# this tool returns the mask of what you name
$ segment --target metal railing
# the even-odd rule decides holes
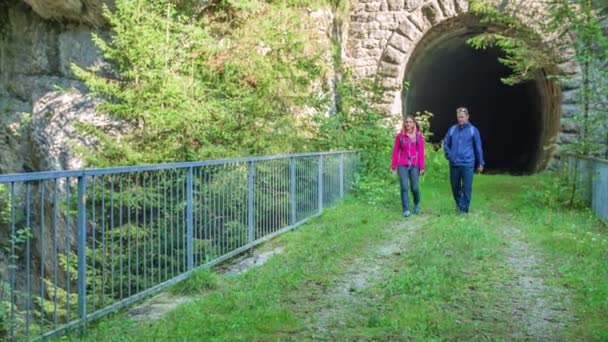
[[[8,339],[15,340],[50,337],[73,327],[85,327],[87,322],[123,307],[188,277],[197,268],[210,267],[247,250],[262,242],[291,229],[322,213],[323,208],[333,204],[351,190],[359,156],[357,152],[341,151],[171,164],[89,170],[0,175],[0,232],[1,236],[0,265],[0,330]]]
[[[567,165],[568,174],[571,182],[576,182],[577,190],[578,193],[604,222],[608,222],[608,160],[595,158],[571,155],[565,155],[563,158]]]

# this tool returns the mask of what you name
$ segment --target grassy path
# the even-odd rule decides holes
[[[566,340],[564,329],[574,323],[574,314],[568,310],[569,296],[568,291],[545,284],[541,274],[543,268],[549,267],[525,240],[520,230],[513,227],[513,212],[501,204],[502,200],[488,195],[482,191],[483,202],[473,215],[461,217],[450,213],[450,203],[440,198],[433,199],[439,206],[427,209],[425,215],[403,220],[388,228],[390,239],[373,246],[367,252],[351,262],[343,278],[334,280],[333,287],[308,301],[315,310],[309,310],[302,319],[307,321],[308,330],[283,338],[298,340],[371,340],[492,339],[501,336],[516,340]],[[298,307],[307,301],[307,296],[298,299]]]
[[[369,320],[365,308],[375,307],[382,301],[374,292],[370,293],[368,289],[388,280],[394,271],[399,268],[399,257],[408,247],[410,238],[425,219],[418,217],[413,217],[387,227],[385,232],[389,239],[378,243],[367,245],[356,258],[351,260],[346,266],[344,275],[340,278],[336,278],[327,286],[321,289],[320,296],[309,302],[311,315],[304,315],[300,318],[306,322],[306,329],[302,332],[302,336],[317,340],[335,340],[340,337],[340,332],[353,326]],[[303,297],[298,302],[297,306],[301,306],[309,297]]]
[[[455,215],[445,182],[423,182],[423,214],[406,219],[400,217],[394,188],[384,189],[367,198],[349,200],[304,227],[270,242],[265,248],[270,249],[280,246],[284,250],[263,265],[234,276],[216,276],[212,286],[202,277],[189,287],[197,296],[193,302],[181,306],[157,322],[137,323],[119,315],[104,320],[91,330],[87,339],[99,341],[146,341],[155,340],[206,341],[332,341],[525,340],[543,341],[608,340],[608,229],[588,212],[546,208],[542,206],[544,190],[535,188],[541,177],[476,176],[471,215]]]

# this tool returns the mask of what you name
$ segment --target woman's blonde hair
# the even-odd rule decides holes
[[[406,131],[405,123],[408,118],[411,118],[414,123],[415,127],[417,130],[419,129],[418,124],[416,119],[413,115],[409,114],[407,114],[403,117],[402,126],[402,131]]]

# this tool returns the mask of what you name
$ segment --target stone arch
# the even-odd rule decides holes
[[[405,110],[411,112],[424,108],[416,108],[416,103],[404,90],[404,81],[412,81],[410,76],[421,70],[428,72],[440,71],[442,68],[420,67],[420,56],[430,56],[443,65],[449,65],[448,59],[438,57],[439,51],[445,54],[459,52],[466,38],[476,33],[493,30],[496,26],[481,23],[468,13],[468,3],[463,0],[441,0],[369,1],[360,3],[353,8],[346,51],[347,63],[354,66],[355,76],[372,78],[387,88],[383,95],[382,106],[387,113],[401,116]],[[562,117],[569,117],[575,110],[573,100],[576,87],[565,87],[552,80],[548,80],[545,75],[557,72],[576,73],[576,67],[566,60],[563,65],[558,65],[550,70],[545,70],[523,88],[499,89],[501,110],[510,99],[524,103],[525,113],[515,118],[523,121],[525,139],[514,147],[509,142],[505,127],[510,115],[508,111],[500,111],[495,117],[475,118],[482,126],[490,155],[491,168],[498,172],[527,173],[543,170],[549,165],[558,142],[572,134],[566,125],[561,125]],[[440,140],[454,119],[452,109],[448,115],[444,111],[435,114],[432,125],[439,128],[434,140]],[[492,63],[499,67],[498,58],[500,51],[490,51]],[[426,86],[427,91],[441,91],[442,87]],[[480,60],[489,66],[491,60],[487,56]],[[498,70],[494,79],[500,79]]]

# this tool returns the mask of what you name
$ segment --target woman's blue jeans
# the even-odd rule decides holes
[[[411,193],[412,191],[414,205],[418,205],[420,201],[419,182],[419,178],[420,172],[418,167],[411,167],[399,165],[397,168],[400,180],[401,198],[403,210],[404,212],[409,210],[408,183],[408,179],[411,187]]]

